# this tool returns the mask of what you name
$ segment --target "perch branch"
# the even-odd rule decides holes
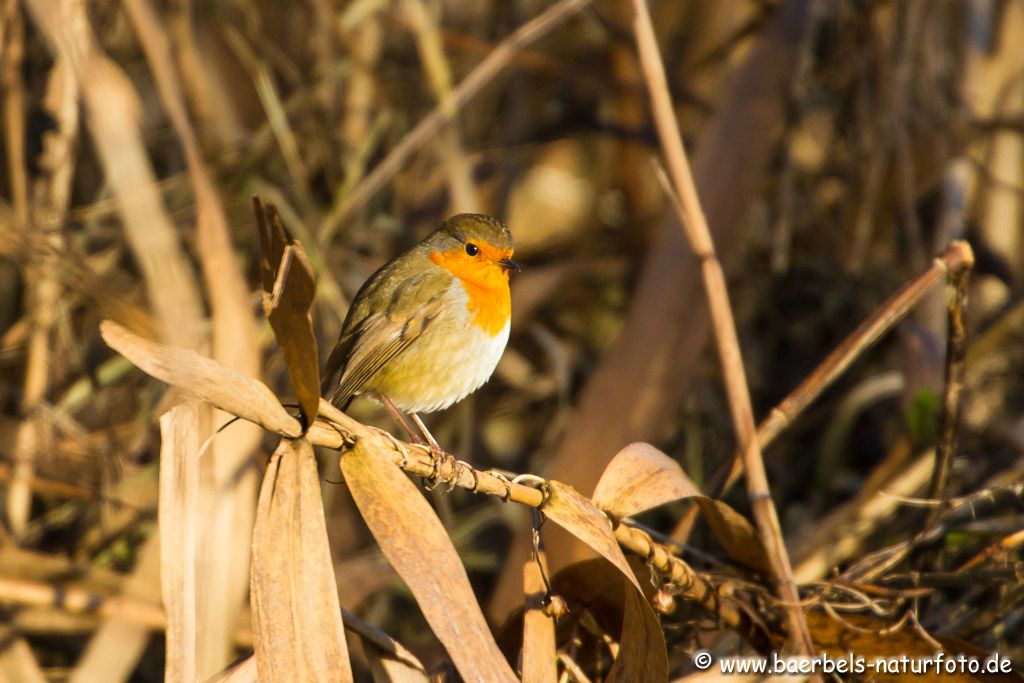
[[[774,505],[771,497],[761,451],[756,434],[748,386],[722,267],[716,255],[707,220],[703,212],[674,111],[663,64],[646,0],[632,0],[634,15],[633,31],[638,48],[641,68],[650,95],[652,112],[669,173],[679,202],[679,218],[689,245],[700,262],[735,432],[744,463],[749,496],[759,532],[766,547],[778,593],[786,607],[788,632],[793,645],[801,654],[813,655],[813,646],[803,611],[799,605],[799,596]]]

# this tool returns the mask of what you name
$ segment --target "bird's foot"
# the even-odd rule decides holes
[[[431,476],[425,479],[425,487],[429,490],[435,489],[438,485],[443,484],[447,487],[444,493],[449,493],[455,488],[463,468],[468,466],[443,449],[435,443],[427,445],[431,455],[433,465]]]

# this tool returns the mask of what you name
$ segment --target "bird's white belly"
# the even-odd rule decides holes
[[[460,400],[477,389],[489,379],[501,358],[509,338],[510,321],[494,336],[472,324],[467,310],[461,302],[453,305],[452,314],[443,316],[433,322],[415,342],[371,382],[372,388],[388,396],[397,407],[406,412],[431,412],[443,409]]]

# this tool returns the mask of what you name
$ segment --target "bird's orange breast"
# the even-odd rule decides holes
[[[482,243],[479,256],[471,257],[461,248],[444,251],[435,251],[430,253],[430,260],[458,278],[467,294],[467,308],[471,315],[471,322],[482,329],[492,337],[498,335],[509,321],[511,312],[511,303],[507,272],[494,262],[511,256],[511,251],[500,250]]]

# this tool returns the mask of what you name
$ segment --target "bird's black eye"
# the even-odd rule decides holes
[[[465,246],[466,253],[470,256],[474,256],[478,255],[480,250],[478,246],[472,243],[467,243]]]

